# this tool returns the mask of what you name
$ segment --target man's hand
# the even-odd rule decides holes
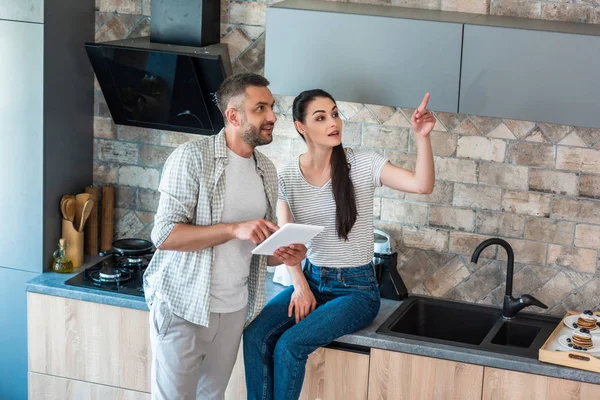
[[[268,220],[260,219],[259,220],[255,220],[237,223],[233,227],[233,233],[236,238],[242,240],[249,240],[256,244],[262,243],[265,240],[273,233],[277,231],[279,227]]]
[[[281,247],[274,252],[274,256],[287,266],[293,266],[301,263],[301,262],[306,256],[307,248],[302,244],[292,244],[288,247]]]

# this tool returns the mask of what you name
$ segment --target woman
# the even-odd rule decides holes
[[[244,332],[244,352],[246,381],[249,399],[298,399],[303,383],[306,361],[309,354],[339,337],[368,326],[378,313],[380,305],[379,291],[371,262],[373,255],[373,200],[375,188],[382,185],[405,192],[420,193],[431,193],[434,185],[434,167],[429,135],[435,124],[435,118],[426,108],[429,98],[427,93],[420,106],[412,115],[411,122],[418,151],[415,173],[394,166],[377,153],[369,151],[344,150],[342,146],[342,124],[335,101],[331,95],[322,90],[304,91],[294,99],[293,116],[295,127],[306,143],[308,150],[294,162],[283,167],[279,174],[279,199],[277,212],[280,226],[292,222],[325,226],[325,230],[311,241],[308,247],[305,271],[298,265],[289,268],[293,284],[270,301]],[[285,259],[285,254],[276,254],[281,259]]]

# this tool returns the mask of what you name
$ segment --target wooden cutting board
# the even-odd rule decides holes
[[[98,248],[98,189],[92,186],[88,186],[84,191],[90,195],[90,199],[94,201],[94,205],[85,225],[84,244],[85,254],[91,256],[97,256],[99,251]]]
[[[101,235],[100,250],[105,251],[110,250],[112,246],[114,231],[114,186],[104,186],[102,189],[102,202],[101,225]]]

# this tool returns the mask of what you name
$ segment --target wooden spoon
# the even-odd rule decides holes
[[[86,201],[88,201],[90,198],[90,194],[88,193],[80,193],[75,196],[76,201],[81,204],[84,205]]]
[[[82,232],[85,224],[87,220],[90,215],[94,205],[94,201],[92,200],[87,200],[84,205],[78,230],[80,232]]]
[[[75,196],[76,211],[75,213],[73,223],[74,221],[74,226],[77,230],[77,228],[81,223],[81,218],[83,213],[83,209],[86,202],[90,199],[90,195],[87,193],[80,193]]]
[[[63,195],[60,202],[60,208],[63,215],[64,220],[68,220],[66,206],[66,200],[75,198],[75,196],[71,195]]]
[[[75,199],[67,199],[65,202],[66,213],[67,215],[67,220],[73,222],[75,217],[76,211],[76,204]]]
[[[61,199],[60,206],[61,212],[64,220],[67,220],[67,211],[65,206],[66,200],[64,197]]]

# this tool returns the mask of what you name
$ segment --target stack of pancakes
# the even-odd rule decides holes
[[[592,336],[587,329],[583,328],[584,329],[579,329],[574,331],[572,335],[572,342],[574,346],[578,346],[584,349],[589,349],[593,348]]]
[[[596,328],[597,318],[591,311],[584,311],[584,312],[580,314],[577,320],[577,327],[581,329],[583,329],[592,330]]]

